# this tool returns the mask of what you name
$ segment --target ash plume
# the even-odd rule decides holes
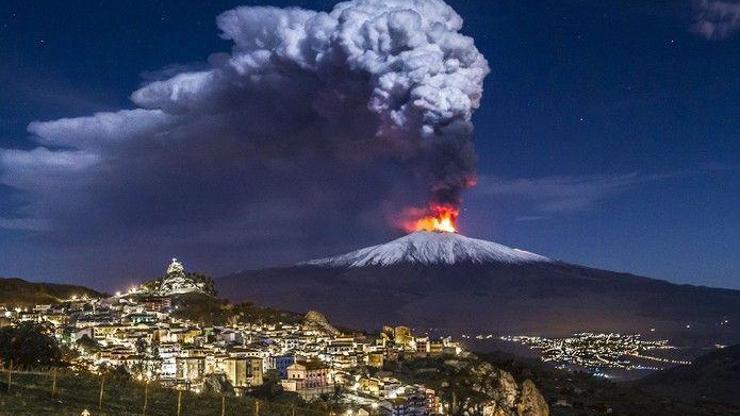
[[[471,115],[480,103],[483,79],[489,70],[486,61],[473,45],[473,40],[460,34],[462,19],[442,1],[416,0],[366,1],[340,3],[328,14],[296,9],[279,9],[267,7],[241,7],[222,14],[217,20],[223,37],[235,43],[232,54],[212,57],[213,68],[203,72],[182,74],[160,82],[155,82],[135,92],[131,98],[140,106],[174,113],[198,111],[230,112],[229,106],[249,95],[268,93],[309,105],[315,117],[335,128],[347,120],[336,120],[350,108],[355,113],[369,112],[360,119],[365,122],[363,139],[373,138],[378,146],[389,146],[391,152],[425,159],[415,174],[428,175],[432,197],[440,202],[457,203],[460,190],[464,189],[474,175],[474,152],[470,141],[472,134]],[[334,140],[350,142],[358,139],[349,132],[340,130]]]
[[[170,77],[152,81],[130,94],[136,108],[89,116],[32,123],[27,127],[38,147],[30,150],[0,149],[0,183],[17,189],[25,203],[17,212],[17,217],[43,222],[67,236],[69,229],[90,236],[121,229],[135,229],[139,238],[154,229],[170,243],[195,233],[220,245],[224,237],[244,240],[295,233],[295,224],[318,224],[299,227],[306,238],[326,228],[326,212],[332,212],[337,227],[356,226],[373,228],[384,210],[379,201],[390,201],[391,206],[424,205],[430,201],[457,205],[462,191],[474,182],[475,168],[471,118],[480,101],[488,65],[471,38],[460,33],[464,20],[441,0],[358,0],[339,3],[329,13],[294,8],[240,7],[227,11],[216,18],[221,37],[233,43],[231,53],[213,53],[204,68],[161,72]],[[249,228],[249,237],[233,232]]]

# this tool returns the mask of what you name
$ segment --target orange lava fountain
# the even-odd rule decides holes
[[[407,232],[422,231],[449,232],[456,232],[456,221],[459,213],[459,209],[455,207],[447,205],[433,205],[428,208],[422,217],[405,223],[404,228]]]

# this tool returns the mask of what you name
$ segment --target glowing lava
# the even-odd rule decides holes
[[[404,227],[408,232],[419,231],[454,232],[456,232],[456,222],[459,211],[456,207],[445,205],[435,205],[428,208],[423,216],[413,221],[407,222]]]

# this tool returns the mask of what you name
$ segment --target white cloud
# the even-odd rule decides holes
[[[734,35],[740,28],[740,1],[732,0],[695,0],[693,3],[696,15],[694,23],[691,27],[691,31],[702,36],[708,40],[724,40]]]
[[[173,123],[177,118],[166,114],[160,110],[154,110],[134,109],[115,112],[97,113],[92,116],[73,118],[64,118],[56,120],[43,122],[35,121],[29,124],[28,131],[36,136],[35,140],[41,144],[51,147],[73,147],[79,149],[97,149],[135,138],[154,133]]]
[[[96,154],[86,151],[49,150],[43,147],[38,147],[29,151],[0,149],[0,168],[4,168],[0,173],[0,183],[29,192],[40,191],[58,186],[63,186],[70,177],[78,175],[94,165],[100,160]]]

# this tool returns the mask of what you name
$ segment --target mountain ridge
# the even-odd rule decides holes
[[[342,255],[300,263],[296,265],[245,271],[218,278],[216,283],[220,290],[234,300],[247,297],[265,305],[302,312],[316,308],[341,325],[370,329],[386,323],[406,322],[421,328],[443,328],[451,333],[486,331],[507,334],[569,335],[576,332],[595,332],[651,333],[690,345],[732,344],[740,342],[740,330],[735,326],[719,328],[716,324],[724,319],[740,323],[740,290],[674,284],[664,280],[570,264],[497,244],[448,233],[424,235],[447,241],[434,247],[445,248],[448,241],[457,242],[483,241],[485,247],[495,247],[495,254],[514,254],[514,260],[492,256],[483,261],[461,261],[467,259],[482,260],[477,249],[473,254],[463,251],[464,256],[449,257],[444,253],[430,257],[407,252],[405,243],[416,238],[416,234]],[[395,254],[384,249],[396,247],[400,240],[402,249]]]
[[[360,249],[345,254],[298,263],[298,265],[306,265],[340,267],[386,266],[403,263],[440,264],[452,264],[465,262],[480,263],[493,262],[516,263],[539,262],[554,262],[549,258],[523,250],[509,247],[498,243],[480,239],[470,238],[457,233],[426,231],[417,231],[389,242]]]
[[[14,305],[23,306],[37,304],[47,304],[58,303],[73,296],[80,296],[99,297],[104,295],[100,292],[83,286],[78,285],[38,282],[31,282],[20,278],[12,277],[8,278],[0,277],[0,305]]]

